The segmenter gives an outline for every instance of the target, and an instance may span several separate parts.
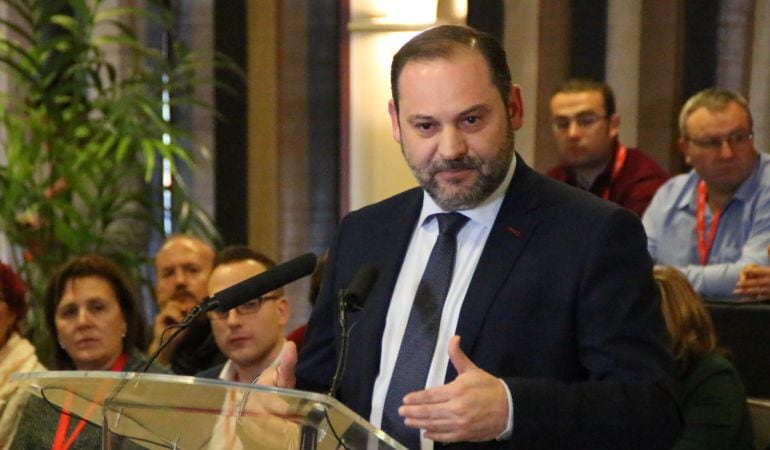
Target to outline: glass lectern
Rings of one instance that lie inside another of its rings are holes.
[[[58,371],[15,374],[12,378],[58,408],[64,408],[103,427],[103,449],[145,448],[150,449],[274,449],[278,450],[295,449],[307,450],[318,449],[405,449],[404,447],[332,397],[315,393],[183,376],[121,372]]]

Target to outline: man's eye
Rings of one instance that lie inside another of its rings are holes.
[[[464,119],[464,120],[467,124],[472,125],[476,124],[479,120],[480,119],[476,116],[469,116]]]
[[[433,126],[429,123],[418,123],[416,126],[419,130],[424,131],[430,131]]]

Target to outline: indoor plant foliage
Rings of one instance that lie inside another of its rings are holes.
[[[119,8],[98,0],[3,0],[13,17],[0,20],[0,70],[6,74],[8,87],[0,95],[0,153],[5,155],[0,167],[0,230],[14,248],[14,263],[28,282],[33,306],[29,324],[39,351],[46,333],[40,302],[42,291],[53,270],[72,256],[93,250],[110,255],[136,275],[146,260],[145,250],[149,233],[159,225],[157,209],[150,204],[152,180],[161,160],[169,160],[176,187],[182,186],[175,164],[191,164],[192,154],[179,143],[191,137],[162,118],[163,98],[196,105],[192,94],[197,78],[195,55],[175,47],[173,59],[144,44],[135,32],[135,24],[143,20],[155,20],[160,27],[169,26],[165,8],[153,4],[151,8]],[[206,217],[184,197],[174,210],[192,214],[194,225],[213,230]]]

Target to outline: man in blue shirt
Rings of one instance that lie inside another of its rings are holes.
[[[680,136],[678,144],[692,170],[688,173],[674,177],[659,189],[642,219],[648,236],[648,248],[655,263],[675,266],[684,272],[695,289],[704,297],[725,299],[733,296],[741,270],[749,264],[768,265],[767,247],[770,242],[770,158],[756,150],[753,144],[753,120],[746,101],[740,94],[719,88],[710,88],[696,94],[685,103],[679,118]]]

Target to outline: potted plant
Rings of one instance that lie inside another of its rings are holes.
[[[142,42],[132,26],[140,20],[151,20],[163,27],[170,27],[168,8],[159,3],[148,9],[107,6],[103,0],[3,0],[13,18],[0,19],[0,68],[7,78],[9,88],[0,93],[0,170],[0,231],[13,246],[14,264],[30,286],[31,314],[28,325],[39,352],[45,356],[46,331],[42,315],[41,294],[52,271],[73,255],[94,251],[108,254],[136,275],[147,260],[146,250],[149,233],[161,228],[157,207],[150,203],[152,183],[161,160],[168,164],[177,198],[172,214],[186,216],[188,225],[213,235],[217,233],[208,218],[185,194],[178,167],[192,165],[193,155],[180,142],[191,142],[191,135],[164,118],[163,109],[177,104],[198,105],[192,93],[198,79],[196,56],[175,46],[173,59]]]

